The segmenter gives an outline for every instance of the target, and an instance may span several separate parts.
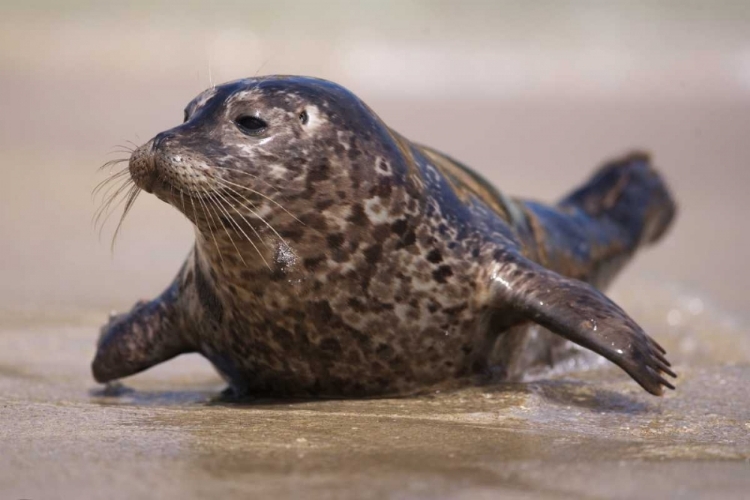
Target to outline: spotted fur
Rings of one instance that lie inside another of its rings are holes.
[[[648,391],[659,394],[670,372],[662,351],[626,315],[609,333],[613,346],[586,343],[598,335],[573,316],[573,326],[561,322],[579,307],[566,301],[573,298],[602,318],[620,318],[621,310],[587,283],[603,287],[640,245],[658,239],[672,219],[675,205],[645,155],[634,154],[609,164],[593,180],[554,208],[506,197],[467,167],[436,151],[412,143],[389,128],[362,101],[341,86],[322,80],[298,77],[267,77],[235,81],[203,92],[186,107],[186,122],[157,136],[133,152],[128,168],[135,185],[179,209],[196,227],[196,244],[172,287],[153,303],[162,313],[144,317],[142,306],[106,324],[93,367],[96,380],[105,381],[127,376],[183,352],[199,352],[211,361],[237,394],[353,396],[406,392],[438,382],[495,370],[507,377],[518,376],[531,366],[551,362],[550,355],[567,337],[620,363]],[[559,278],[559,290],[544,294],[547,306],[525,300]],[[249,132],[237,124],[247,115],[264,121],[265,129]],[[620,340],[636,346],[634,352],[616,353]],[[536,322],[563,337],[537,332]],[[171,349],[153,355],[168,338]]]

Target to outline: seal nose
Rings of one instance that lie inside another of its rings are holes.
[[[157,134],[152,140],[136,149],[132,154],[129,162],[129,166],[131,177],[137,186],[147,192],[152,194],[155,183],[158,179],[158,167],[156,157],[174,136],[171,130]]]
[[[151,142],[152,142],[152,149],[155,151],[159,150],[165,142],[174,137],[174,133],[171,131],[165,131],[156,135]]]

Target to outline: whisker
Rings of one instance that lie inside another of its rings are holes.
[[[104,225],[108,219],[117,208],[125,202],[126,196],[120,198],[120,194],[129,191],[129,190],[133,184],[128,180],[124,180],[119,186],[116,192],[106,198],[98,209],[97,209],[92,217],[92,223],[94,227],[100,227],[99,233],[101,234]]]
[[[118,197],[124,192],[126,192],[134,184],[131,179],[125,179],[112,195],[105,199],[99,209],[95,213],[92,219],[93,224],[96,227],[103,216],[108,213],[102,222],[101,228],[104,224],[111,215],[124,201],[126,197],[123,198],[113,206]],[[111,206],[113,210],[109,210]]]
[[[247,264],[244,259],[239,249],[235,243],[232,237],[230,232],[224,223],[220,214],[216,212],[217,217],[223,228],[229,238],[239,257],[243,264],[247,267]],[[227,214],[225,208],[221,205],[220,201],[213,197],[208,190],[204,190],[203,192],[208,198],[212,203],[214,210],[218,209],[225,214]],[[230,224],[234,223],[230,216],[229,220]]]
[[[271,268],[257,246],[242,228],[240,224],[235,221],[234,219],[222,205],[224,211],[228,218],[243,235],[245,238],[253,247],[270,271]],[[269,248],[252,224],[245,218],[243,214],[236,209],[218,190],[213,193],[218,196],[229,207],[239,214],[244,221],[251,229],[262,244]]]
[[[114,182],[109,186],[107,188],[101,198],[102,202],[101,209],[102,211],[109,207],[122,192],[126,190],[129,186],[133,184],[133,180],[128,178],[124,178],[119,180],[119,182]]]
[[[135,150],[136,149],[129,146],[121,145],[120,145],[116,145],[106,153],[108,154],[119,153],[131,155]]]
[[[185,207],[184,194],[181,188],[179,191],[180,195],[181,204],[183,209],[183,212],[187,212],[186,211]]]
[[[264,61],[258,69],[253,76],[254,78],[257,77],[260,72],[270,60],[272,58],[270,57]]]
[[[255,228],[245,216],[242,212],[241,212],[231,203],[229,199],[223,196],[223,198],[228,206],[230,206],[243,220],[253,231],[258,238],[262,242],[266,248],[271,248],[263,239],[260,235]],[[239,195],[241,199],[239,200],[243,207],[248,209],[253,215],[260,218],[260,217],[255,210],[255,205],[248,199]],[[245,202],[249,203],[253,207],[251,208],[246,206],[244,203]],[[237,201],[237,197],[232,197],[231,200]],[[216,190],[216,194],[220,194],[220,191]],[[230,188],[225,188],[226,189],[232,189]]]
[[[111,168],[121,163],[129,161],[129,158],[121,158],[112,160],[106,162],[97,169],[97,171],[101,171],[107,168]]]
[[[233,186],[244,189],[258,195],[276,205],[277,206],[302,225],[306,225],[280,204],[274,200],[260,192],[239,184],[216,177],[215,180],[220,183],[224,183]]]
[[[236,195],[231,198],[237,201],[237,198],[240,198],[239,202],[253,214],[256,217],[262,221],[286,246],[291,248],[286,241],[275,229],[272,225],[261,216],[259,214],[257,211],[247,206],[244,202],[250,203],[253,207],[252,202],[241,194],[232,188],[228,186],[223,186]]]
[[[130,172],[126,169],[119,172],[110,175],[105,179],[100,182],[93,188],[92,193],[92,199],[94,199],[101,190],[110,183],[121,178]]]
[[[192,197],[190,199],[197,198],[199,203],[202,207],[204,213],[206,217],[206,221],[209,228],[209,233],[213,240],[218,254],[223,268],[224,264],[223,255],[218,244],[215,233],[211,224],[213,220],[213,216],[209,213],[203,200],[200,196],[196,197]]]
[[[137,198],[141,191],[135,184],[129,192],[126,204],[123,210],[123,212],[114,233],[111,244],[111,251],[113,252],[117,237],[119,234],[125,219],[135,202]]]
[[[263,183],[267,185],[277,193],[280,193],[279,187],[268,181],[260,177],[259,175],[244,171],[240,169],[228,167],[220,167],[224,170],[241,174],[246,175]]]

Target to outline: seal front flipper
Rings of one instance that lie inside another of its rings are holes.
[[[661,374],[676,377],[665,357],[665,350],[645,333],[621,308],[589,284],[559,275],[513,252],[499,252],[491,277],[491,305],[512,314],[517,314],[607,358],[622,368],[649,393],[661,396],[664,387],[675,389]]]
[[[134,374],[181,354],[194,351],[180,330],[178,310],[176,303],[179,285],[176,281],[158,298],[149,302],[138,302],[130,312],[112,317],[109,323],[103,327],[98,343],[96,355],[92,363],[93,376],[97,382],[104,383]]]

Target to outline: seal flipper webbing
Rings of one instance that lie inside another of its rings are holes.
[[[115,316],[102,329],[95,358],[92,363],[93,376],[97,382],[104,383],[134,374],[181,354],[194,351],[194,348],[187,343],[179,328],[175,303],[178,296],[179,282],[175,281],[162,295],[153,301],[137,303],[130,312]]]
[[[665,357],[665,350],[645,333],[621,308],[589,284],[562,276],[511,252],[502,252],[496,258],[496,267],[492,272],[491,305],[514,314],[518,314],[573,342],[602,355],[622,368],[650,394],[663,395],[663,387],[674,388],[661,374],[676,377]]]

